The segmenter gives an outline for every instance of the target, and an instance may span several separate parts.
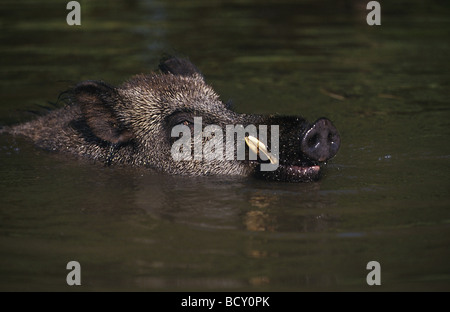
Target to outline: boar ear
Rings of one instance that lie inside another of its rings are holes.
[[[159,66],[160,70],[164,73],[171,73],[175,75],[187,76],[191,76],[198,75],[203,78],[203,77],[199,69],[193,64],[189,60],[175,57],[168,56],[161,59]]]
[[[81,111],[86,123],[94,135],[103,140],[115,144],[121,144],[125,143],[131,139],[132,135],[125,127],[118,117],[114,108],[120,101],[120,97],[115,88],[103,82],[95,81],[86,81],[78,84],[72,91],[75,102],[80,105]]]

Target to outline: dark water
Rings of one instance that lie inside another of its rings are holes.
[[[0,5],[0,68],[1,78],[0,124],[7,125],[35,118],[31,111],[41,113],[51,108],[59,93],[81,79],[102,79],[116,85],[134,74],[153,70],[164,51],[190,56],[224,100],[232,99],[237,112],[300,114],[311,120],[327,115],[340,130],[343,142],[339,154],[327,165],[322,181],[306,184],[270,183],[249,178],[200,177],[196,178],[161,175],[148,169],[109,167],[42,152],[24,140],[0,134],[0,290],[74,290],[66,284],[66,264],[73,259],[81,264],[82,285],[76,290],[246,290],[294,291],[317,290],[450,290],[450,228],[449,163],[450,7],[445,1],[381,1],[382,26],[367,26],[365,1],[180,1],[81,1],[81,26],[66,25],[66,1],[3,1]],[[381,264],[381,286],[368,286],[366,264],[373,259]]]

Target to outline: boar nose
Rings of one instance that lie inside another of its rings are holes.
[[[306,130],[305,134],[301,142],[301,150],[309,159],[317,161],[324,161],[329,159],[335,156],[340,146],[340,136],[338,131],[332,123],[331,121],[325,118],[321,118],[316,121],[310,128]]]

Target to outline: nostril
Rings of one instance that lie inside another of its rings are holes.
[[[333,139],[333,135],[330,131],[330,133],[328,133],[327,140],[329,144],[332,144],[334,140]]]
[[[305,133],[301,143],[301,150],[310,160],[324,161],[333,157],[337,152],[339,148],[340,144],[340,138],[339,134],[337,130],[331,122],[331,121],[325,118],[321,118],[314,123]]]
[[[318,133],[314,133],[308,140],[308,144],[307,144],[309,148],[315,148],[319,142],[320,140],[319,134]]]

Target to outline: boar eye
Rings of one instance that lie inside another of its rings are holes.
[[[168,117],[167,122],[170,129],[171,129],[175,126],[180,125],[188,126],[189,128],[193,129],[194,124],[193,123],[193,119],[191,115],[185,112],[177,112]]]
[[[182,125],[187,126],[191,128],[192,126],[192,129],[194,125],[192,121],[187,119],[181,119],[183,120],[178,120],[172,123],[174,125],[172,126],[178,125]]]
[[[187,126],[191,129],[190,130],[192,134],[194,130],[194,123],[188,120],[185,120],[180,123],[179,124],[186,126]]]

